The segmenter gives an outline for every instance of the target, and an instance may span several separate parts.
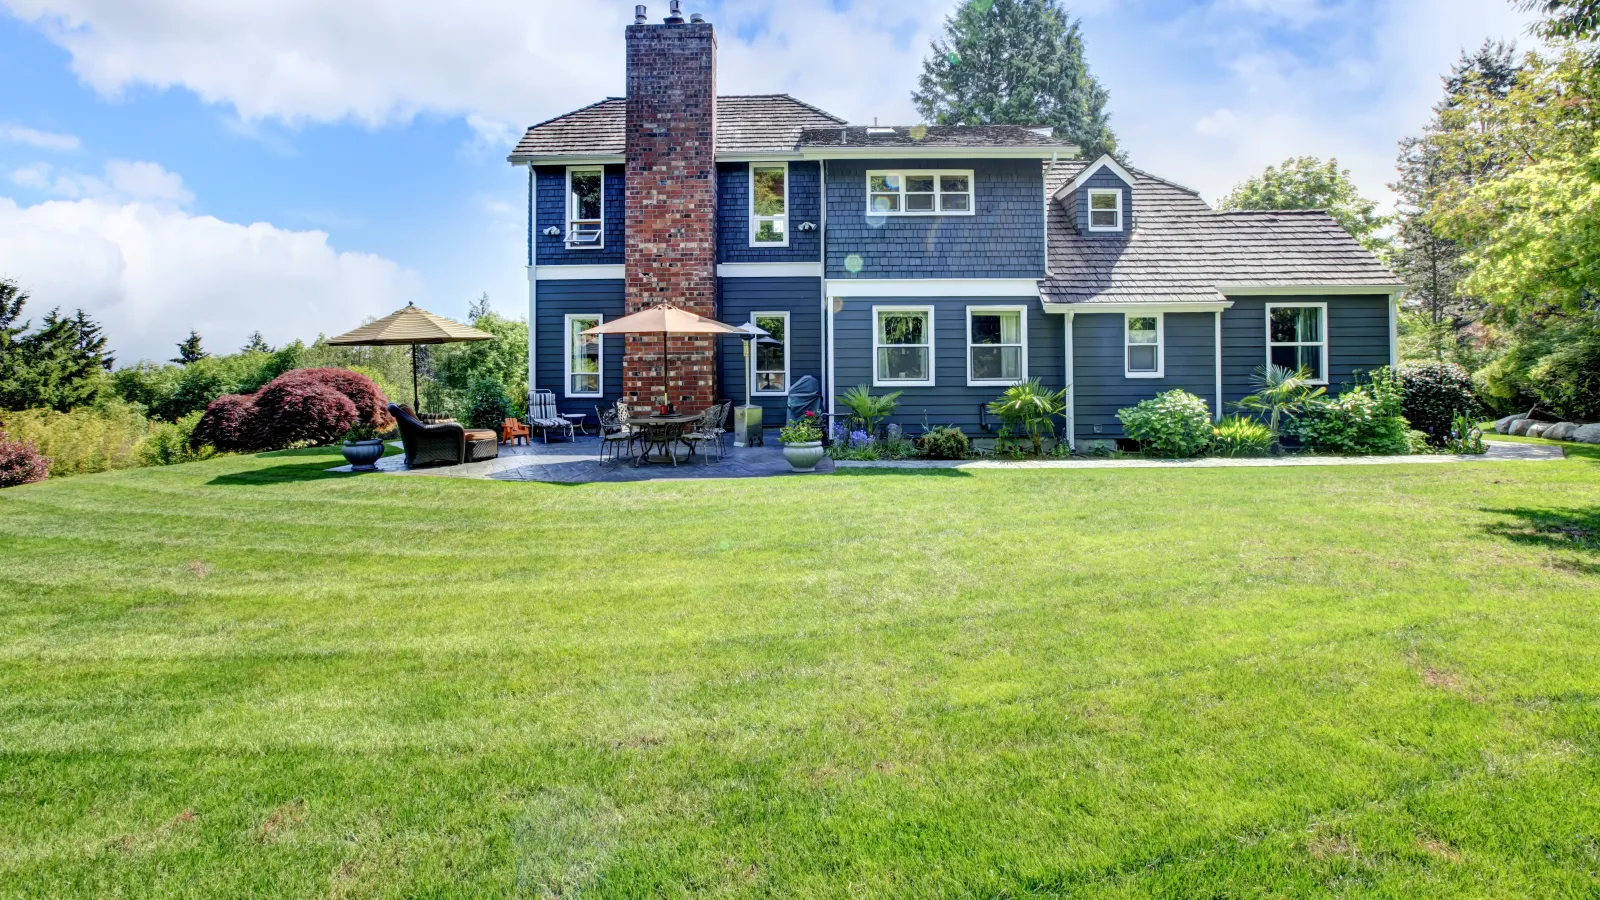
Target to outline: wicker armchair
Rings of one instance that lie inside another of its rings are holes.
[[[723,401],[708,408],[691,430],[684,435],[684,439],[694,446],[704,446],[705,457],[709,462],[711,446],[715,446],[718,461],[723,458],[723,448],[724,424],[732,401]]]
[[[408,407],[391,403],[388,410],[399,426],[407,467],[416,467],[434,464],[453,465],[495,458],[498,454],[499,435],[492,430],[465,429],[458,423],[452,421],[429,424],[424,422]]]

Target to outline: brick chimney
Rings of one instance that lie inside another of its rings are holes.
[[[707,317],[716,317],[716,238],[717,184],[715,153],[715,38],[713,27],[698,16],[686,23],[675,0],[664,24],[644,24],[643,13],[626,31],[626,237],[625,241],[626,309],[629,314],[665,302]],[[716,339],[711,336],[672,335],[668,341],[671,399],[681,412],[701,411],[716,400]],[[659,403],[664,390],[660,335],[628,335],[623,360],[623,392],[634,408],[644,411]]]

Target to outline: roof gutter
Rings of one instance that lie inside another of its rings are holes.
[[[1015,146],[1007,147],[985,146],[960,146],[876,145],[868,147],[801,147],[799,152],[802,159],[893,159],[916,158],[1005,158],[1046,160],[1070,152],[1073,159],[1077,152],[1064,147]]]
[[[1214,313],[1231,308],[1234,304],[1232,300],[1206,301],[1186,301],[1160,300],[1109,302],[1081,301],[1073,302],[1052,302],[1041,293],[1041,302],[1044,313],[1107,314],[1168,312],[1177,313]]]
[[[513,154],[507,157],[508,162],[514,165],[575,165],[622,164],[626,162],[625,154]]]
[[[1300,284],[1278,285],[1239,285],[1217,284],[1216,288],[1220,293],[1231,296],[1303,296],[1326,295],[1385,295],[1404,291],[1407,286],[1402,283],[1380,283],[1376,284]]]

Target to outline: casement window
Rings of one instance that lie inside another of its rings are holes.
[[[1164,317],[1160,312],[1148,315],[1125,314],[1125,376],[1129,378],[1164,378]]]
[[[1089,212],[1089,227],[1091,231],[1122,231],[1122,191],[1118,189],[1092,189],[1088,192]]]
[[[934,341],[933,337],[934,315],[932,307],[882,306],[873,308],[874,328],[874,386],[934,386]]]
[[[1025,312],[1024,307],[967,307],[968,386],[1010,386],[1027,379]]]
[[[867,215],[972,215],[974,210],[973,195],[973,170],[903,170],[899,171],[868,171],[867,176]]]
[[[602,249],[604,242],[604,167],[572,167],[567,169],[567,217],[566,246],[572,249]]]
[[[1267,348],[1267,364],[1292,370],[1307,369],[1314,383],[1326,384],[1328,376],[1327,307],[1325,303],[1310,304],[1270,304],[1266,306]]]
[[[774,164],[751,164],[750,169],[750,246],[788,246],[787,210],[788,204],[787,163]]]
[[[754,368],[753,393],[759,395],[783,395],[787,393],[790,381],[789,370],[790,349],[788,312],[758,312],[751,315],[751,322],[768,332],[774,344],[758,340],[753,346]]]
[[[604,317],[598,314],[569,314],[565,316],[564,349],[563,355],[565,370],[565,397],[600,397],[603,393],[603,378],[602,365],[603,335],[583,335],[582,332],[603,323]]]

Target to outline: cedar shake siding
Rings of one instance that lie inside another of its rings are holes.
[[[567,166],[535,166],[536,178],[534,227],[532,236],[536,265],[555,265],[576,264],[583,265],[622,264],[624,260],[625,215],[624,211],[625,171],[623,165],[605,165],[604,170],[603,210],[605,222],[602,246],[595,248],[568,248],[566,241],[568,195],[566,181]],[[559,233],[550,236],[544,233],[550,226],[559,229]]]
[[[716,317],[716,218],[717,214],[715,60],[716,41],[711,24],[678,22],[666,24],[635,24],[626,29],[627,98],[626,102],[625,295],[629,314],[666,302],[706,317]],[[692,413],[712,404],[716,399],[716,339],[709,336],[671,336],[671,402]],[[622,390],[638,410],[648,410],[661,394],[664,377],[658,337],[652,346],[648,336],[628,335]]]
[[[788,207],[787,211],[788,245],[784,247],[750,246],[750,163],[723,163],[718,166],[719,189],[718,210],[718,263],[817,262],[820,258],[821,236],[821,191],[820,164],[816,162],[789,161],[788,166]],[[801,222],[815,223],[819,228],[809,231],[798,231]]]

